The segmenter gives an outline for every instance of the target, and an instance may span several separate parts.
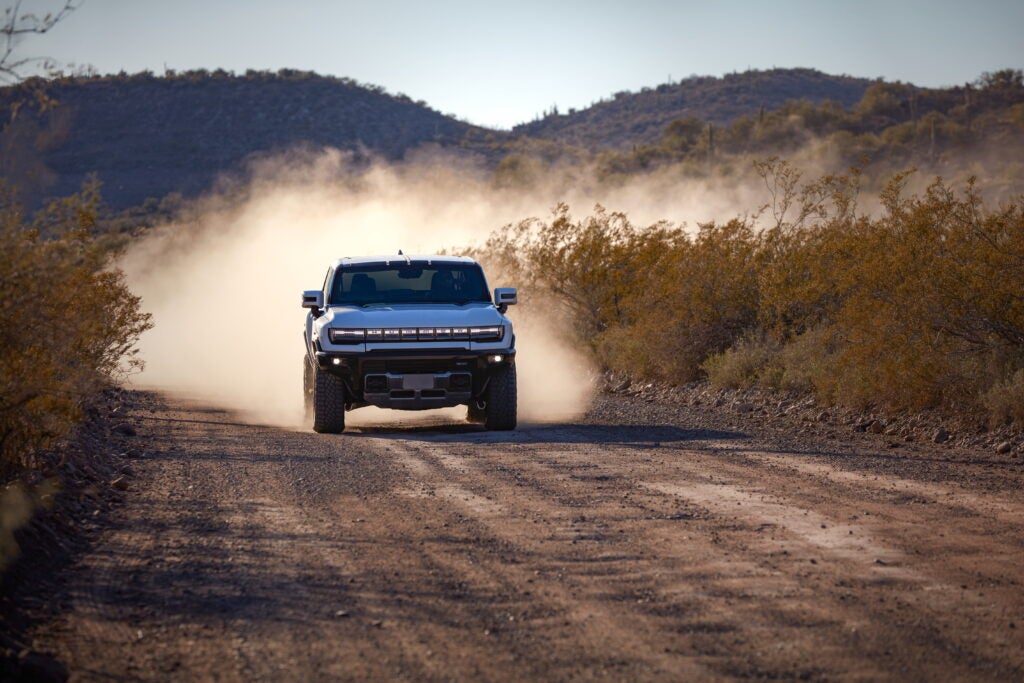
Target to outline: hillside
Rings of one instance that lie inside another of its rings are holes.
[[[237,169],[249,155],[285,149],[295,145],[328,146],[348,150],[368,150],[392,159],[425,142],[453,145],[488,132],[432,110],[424,103],[386,93],[383,89],[303,72],[250,72],[244,76],[204,71],[158,77],[148,74],[63,79],[0,89],[0,112],[23,97],[30,87],[40,87],[59,104],[42,114],[23,111],[4,137],[4,158],[0,174],[34,180],[33,195],[62,195],[76,190],[89,173],[97,173],[104,184],[103,195],[110,205],[124,208],[174,191],[192,195],[209,187],[219,172]]]
[[[694,117],[673,120],[654,143],[638,143],[625,150],[611,150],[598,154],[598,171],[604,176],[632,176],[668,166],[688,175],[731,172],[751,167],[752,162],[775,156],[791,159],[812,160],[816,167],[842,173],[856,165],[878,188],[890,175],[915,167],[926,176],[938,175],[963,182],[973,175],[995,200],[1018,195],[1024,185],[1024,170],[1019,161],[1024,151],[1024,74],[1016,69],[982,73],[972,84],[932,90],[898,82],[873,82],[854,106],[845,108],[832,101],[815,104],[807,100],[790,100],[778,108],[740,116],[724,126]]]
[[[242,170],[249,159],[297,147],[329,147],[399,159],[424,143],[468,151],[487,160],[501,184],[532,183],[552,163],[593,167],[602,179],[642,174],[673,164],[685,174],[731,173],[768,156],[828,158],[835,171],[868,163],[877,178],[912,166],[950,178],[978,175],[1004,195],[1018,192],[1024,179],[1018,159],[1024,147],[1024,84],[1017,69],[984,74],[974,83],[942,89],[824,74],[810,69],[775,70],[696,78],[634,93],[621,93],[584,110],[556,113],[506,132],[477,127],[437,112],[424,103],[346,79],[287,70],[236,75],[221,71],[124,75],[37,81],[0,89],[0,112],[9,111],[12,103],[25,103],[13,123],[0,131],[0,176],[15,179],[26,204],[74,192],[92,172],[103,182],[103,199],[116,211],[138,206],[144,215],[153,212],[160,199],[175,193],[190,197],[211,189],[219,175]],[[55,106],[32,105],[38,91],[55,101]]]
[[[553,140],[592,149],[607,148],[627,148],[634,144],[653,142],[660,138],[668,124],[675,119],[691,117],[718,124],[725,124],[741,116],[778,108],[788,100],[806,100],[817,103],[830,99],[848,109],[858,102],[873,81],[868,79],[830,75],[811,69],[774,69],[730,74],[723,77],[691,77],[677,83],[665,84],[635,92],[620,92],[583,110],[561,113],[553,112],[541,119],[515,127],[513,133]]]

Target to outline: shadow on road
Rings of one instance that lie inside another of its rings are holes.
[[[523,424],[515,431],[489,431],[478,425],[459,423],[446,424],[362,426],[345,434],[346,438],[368,437],[446,443],[532,443],[617,444],[640,448],[655,448],[686,442],[743,439],[749,435],[738,432],[697,429],[684,429],[666,425],[648,426],[599,425],[589,424]]]

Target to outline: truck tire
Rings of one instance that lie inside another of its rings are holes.
[[[485,421],[485,427],[490,430],[510,430],[515,429],[517,422],[517,387],[516,366],[511,364],[497,368],[492,372],[486,392]]]
[[[311,417],[313,410],[314,374],[314,369],[309,360],[308,356],[304,356],[303,361],[303,398],[305,411],[307,420]]]
[[[345,388],[341,379],[318,368],[314,370],[313,403],[313,428],[316,433],[340,433],[344,431],[345,423]]]

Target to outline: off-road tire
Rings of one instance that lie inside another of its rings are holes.
[[[492,371],[486,393],[485,418],[484,425],[489,430],[510,430],[515,429],[517,422],[517,387],[516,366],[511,364],[497,368]]]
[[[314,369],[309,360],[308,356],[303,356],[303,398],[305,411],[307,419],[311,419],[313,411],[314,377]]]
[[[345,388],[341,379],[318,368],[314,371],[313,402],[313,428],[316,433],[340,433],[344,431],[345,423]]]

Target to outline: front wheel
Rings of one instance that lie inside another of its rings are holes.
[[[309,420],[313,410],[313,401],[315,377],[315,370],[308,357],[303,357],[303,402],[307,421]]]
[[[313,430],[319,433],[340,433],[344,431],[345,423],[345,389],[344,384],[340,378],[318,368],[314,370],[313,395]]]
[[[488,430],[510,430],[515,429],[517,422],[517,385],[516,366],[511,364],[496,368],[492,372],[486,394],[485,416],[484,425]]]

